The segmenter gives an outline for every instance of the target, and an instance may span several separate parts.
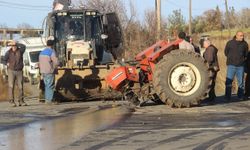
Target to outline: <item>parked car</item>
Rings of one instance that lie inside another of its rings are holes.
[[[1,57],[0,62],[0,74],[1,74],[3,79],[6,81],[8,76],[7,70],[7,66],[3,64],[2,65],[2,60],[5,55],[5,53],[11,48],[9,47],[1,47],[0,50],[0,59]]]
[[[29,37],[27,38],[23,38],[19,40],[18,41],[18,42],[23,44],[26,45],[26,50],[24,54],[23,55],[24,66],[23,71],[24,78],[28,80],[31,84],[34,84],[38,82],[39,68],[38,70],[39,55],[42,50],[46,47],[45,44],[45,39],[40,37]]]

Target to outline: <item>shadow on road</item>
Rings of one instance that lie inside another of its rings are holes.
[[[203,107],[203,106],[212,105],[220,105],[224,104],[237,103],[245,101],[249,101],[249,99],[245,99],[243,100],[238,98],[237,95],[232,95],[231,99],[229,100],[225,99],[225,98],[224,96],[220,96],[216,97],[217,98],[213,101],[208,101],[210,100],[206,99],[202,101],[200,106]]]

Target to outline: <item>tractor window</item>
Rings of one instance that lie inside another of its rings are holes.
[[[68,39],[68,37],[70,37],[76,39],[83,39],[88,40],[95,39],[99,39],[102,32],[101,20],[100,16],[96,15],[87,15],[82,12],[75,12],[69,13],[69,12],[64,14],[62,13],[57,15],[56,18],[55,29],[55,33],[56,37],[60,40]]]
[[[86,36],[85,34],[86,40],[97,39],[100,37],[102,29],[101,31],[101,24],[100,17],[98,16],[86,16],[86,22],[85,26],[86,28],[85,32],[86,30]]]
[[[56,27],[56,36],[60,39],[65,39],[70,36],[76,36],[78,38],[83,38],[84,34],[83,19],[83,13],[70,13],[70,14],[59,16],[57,16]]]
[[[82,36],[83,34],[83,25],[81,21],[77,20],[71,20],[69,23],[69,33],[72,35],[77,35]]]

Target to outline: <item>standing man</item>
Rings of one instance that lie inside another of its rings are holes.
[[[178,35],[178,39],[179,39],[183,40],[179,43],[179,49],[185,49],[195,51],[193,45],[186,41],[186,33],[184,32],[180,32]]]
[[[39,64],[40,72],[42,76],[44,82],[45,88],[45,99],[47,104],[51,104],[53,99],[54,91],[54,87],[55,71],[56,67],[57,69],[58,63],[58,58],[56,57],[56,53],[52,48],[54,44],[54,41],[52,40],[48,40],[47,43],[47,48],[46,48],[40,53],[39,58]]]
[[[16,104],[14,99],[14,95],[15,83],[17,83],[18,88],[19,92],[18,99],[19,106],[26,106],[28,105],[24,102],[23,83],[23,53],[25,52],[26,46],[22,44],[18,43],[14,42],[16,41],[12,41],[7,45],[11,47],[6,53],[3,59],[3,64],[7,65],[8,75],[8,82],[9,90],[8,88],[9,101],[13,107],[16,107]]]
[[[205,40],[204,43],[205,52],[204,52],[203,56],[204,58],[207,62],[211,71],[212,71],[212,81],[211,88],[209,92],[209,99],[207,99],[211,102],[215,102],[214,101],[216,97],[215,90],[215,85],[216,81],[217,73],[219,70],[218,58],[217,55],[218,50],[214,45],[213,46],[209,40]]]
[[[247,99],[250,99],[250,52],[248,52],[247,58],[245,64],[245,71],[246,75],[245,86],[245,95]]]
[[[248,45],[246,41],[244,39],[244,35],[242,31],[237,31],[237,32],[233,39],[227,42],[224,53],[227,58],[226,65],[227,63],[227,73],[225,86],[226,86],[225,94],[225,98],[228,100],[232,99],[231,98],[231,94],[232,84],[235,74],[236,75],[238,86],[238,90],[237,95],[240,100],[243,100],[244,96],[244,63],[246,59],[248,51]]]

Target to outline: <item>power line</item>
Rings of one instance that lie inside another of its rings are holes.
[[[47,11],[51,9],[43,9],[39,8],[41,9],[37,8],[29,8],[31,7],[27,8],[28,7],[14,6],[10,5],[0,4],[0,7],[5,7],[18,9],[27,10],[41,11]]]
[[[182,9],[189,10],[188,6],[183,6],[178,4],[174,2],[169,0],[164,0],[166,1],[173,6],[174,6],[178,7]],[[207,8],[192,8],[192,11],[203,11],[207,10]],[[218,4],[219,7],[223,7],[221,6],[224,5],[224,3]]]
[[[52,8],[48,6],[34,5],[25,4],[17,3],[8,2],[0,0],[0,4],[8,5],[13,6],[29,7],[32,8]]]

